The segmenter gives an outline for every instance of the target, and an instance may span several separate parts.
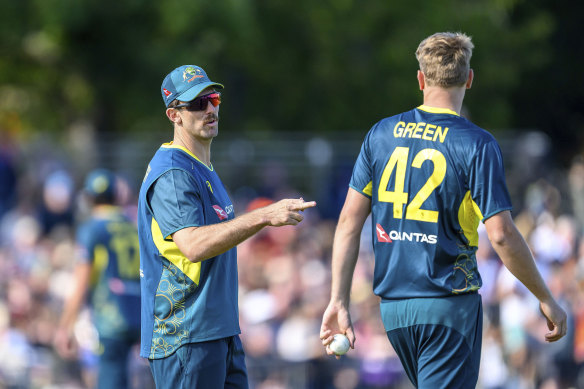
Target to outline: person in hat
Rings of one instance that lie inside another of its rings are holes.
[[[140,316],[139,253],[137,228],[134,223],[123,214],[121,208],[116,205],[116,177],[111,171],[104,169],[96,169],[89,174],[85,181],[84,192],[91,205],[91,213],[88,219],[77,228],[77,263],[75,267],[73,288],[65,303],[59,325],[54,340],[55,349],[63,358],[74,358],[77,354],[77,345],[74,332],[79,313],[85,302],[89,301],[93,322],[99,334],[99,356],[97,378],[97,388],[129,388],[128,375],[130,350],[139,342]]]
[[[236,217],[233,205],[224,186],[211,162],[211,143],[218,134],[219,114],[223,85],[211,81],[201,66],[183,65],[170,72],[164,79],[161,86],[161,94],[166,107],[166,115],[174,129],[173,141],[162,145],[149,163],[139,195],[138,210],[138,223],[140,244],[142,305],[141,356],[148,359],[157,387],[222,388],[248,388],[248,381],[243,349],[239,337],[237,255],[235,246],[267,226],[297,225],[303,218],[301,211],[316,206],[315,202],[306,202],[302,199],[284,199]]]
[[[355,340],[349,309],[351,281],[357,259],[361,229],[371,212],[372,237],[375,255],[374,293],[381,298],[380,312],[387,335],[412,383],[418,388],[474,388],[478,379],[482,336],[482,304],[478,291],[482,283],[476,260],[479,221],[483,221],[491,243],[504,264],[538,299],[550,331],[543,336],[547,342],[557,341],[566,334],[566,314],[552,296],[536,267],[531,252],[512,220],[510,197],[507,190],[500,148],[492,135],[460,116],[465,91],[471,87],[474,75],[470,62],[473,46],[471,39],[463,33],[437,33],[421,41],[416,53],[420,68],[417,73],[418,84],[423,93],[423,105],[407,112],[383,119],[374,125],[366,136],[354,168],[345,203],[341,212],[333,243],[331,300],[323,316],[320,336],[328,354],[333,354],[330,345],[335,333],[346,334],[354,348]]]

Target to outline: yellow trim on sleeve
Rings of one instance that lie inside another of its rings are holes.
[[[458,220],[464,234],[469,241],[469,245],[477,247],[479,239],[477,230],[479,223],[483,218],[482,212],[472,198],[470,191],[468,191],[465,196],[460,206],[458,213]]]
[[[151,227],[152,237],[155,244],[162,256],[170,261],[197,285],[198,285],[200,280],[201,264],[200,262],[194,263],[188,260],[178,247],[174,241],[165,240],[158,224],[154,218],[152,220]]]
[[[362,191],[366,194],[371,197],[372,195],[372,181],[370,181]]]
[[[456,112],[450,109],[433,107],[422,105],[416,108],[431,113],[441,113],[450,114],[458,116],[461,116]]]

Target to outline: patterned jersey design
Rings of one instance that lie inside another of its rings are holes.
[[[499,146],[491,134],[449,110],[421,106],[413,110],[382,120],[374,125],[365,138],[351,178],[350,186],[372,200],[372,229],[375,257],[374,292],[384,299],[394,299],[420,297],[437,297],[472,292],[479,289],[482,283],[477,267],[475,254],[478,244],[477,229],[480,221],[502,211],[512,209],[506,185],[502,158]]]
[[[195,263],[187,259],[172,239],[172,234],[182,229],[220,223],[234,218],[233,206],[222,183],[213,168],[205,165],[186,149],[170,144],[163,144],[151,161],[140,192],[138,218],[140,237],[140,254],[142,301],[142,327],[141,356],[152,359],[163,358],[175,352],[182,344],[214,340],[239,334],[237,292],[238,288],[236,248],[214,257]]]

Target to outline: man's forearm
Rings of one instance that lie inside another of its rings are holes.
[[[88,286],[90,281],[91,267],[90,263],[83,263],[76,265],[74,272],[74,285],[66,299],[60,321],[59,326],[69,331],[73,328],[84,301]]]
[[[531,291],[539,301],[546,301],[552,297],[535,264],[531,253],[524,240],[520,237],[515,236],[506,244],[498,245],[494,248],[509,271]]]
[[[269,224],[265,220],[258,212],[250,212],[229,221],[195,228],[191,228],[185,231],[188,244],[183,246],[183,252],[191,262],[197,262],[214,257],[223,253],[236,246],[256,233]]]
[[[350,297],[350,293],[354,271],[358,257],[359,245],[359,234],[351,234],[347,231],[343,231],[339,228],[336,233],[333,247],[332,266],[331,300],[339,303],[345,306],[349,306]]]
[[[314,201],[306,202],[301,198],[299,199],[284,199],[262,208],[255,210],[229,221],[206,226],[185,228],[176,232],[172,236],[174,241],[183,254],[192,262],[199,262],[219,255],[234,247],[267,226],[274,226],[295,225],[302,221],[303,217],[299,212],[317,205]]]
[[[539,301],[548,301],[552,296],[537,268],[530,250],[524,239],[513,223],[508,215],[502,215],[499,220],[493,220],[489,229],[489,219],[486,223],[490,239],[494,249],[497,253],[508,270],[532,292]]]
[[[370,212],[371,206],[371,201],[360,193],[350,188],[348,191],[346,200],[340,215],[333,244],[332,262],[331,301],[333,303],[348,306],[350,298],[350,293],[353,275],[358,256],[361,232],[365,221]]]

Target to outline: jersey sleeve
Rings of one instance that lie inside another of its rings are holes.
[[[370,131],[363,142],[360,153],[355,164],[349,186],[355,190],[370,198],[372,197],[372,177],[371,156],[371,152],[369,143],[371,135],[371,131]]]
[[[470,189],[473,200],[479,208],[482,214],[483,221],[500,212],[511,209],[512,205],[506,184],[502,154],[497,142],[494,140],[483,145],[474,159],[471,167],[470,180]]]
[[[204,212],[199,190],[198,186],[190,174],[180,169],[171,169],[159,177],[150,187],[147,194],[147,200],[153,213],[153,217],[158,224],[163,235],[166,239],[176,231],[189,227],[196,227],[204,225]]]

